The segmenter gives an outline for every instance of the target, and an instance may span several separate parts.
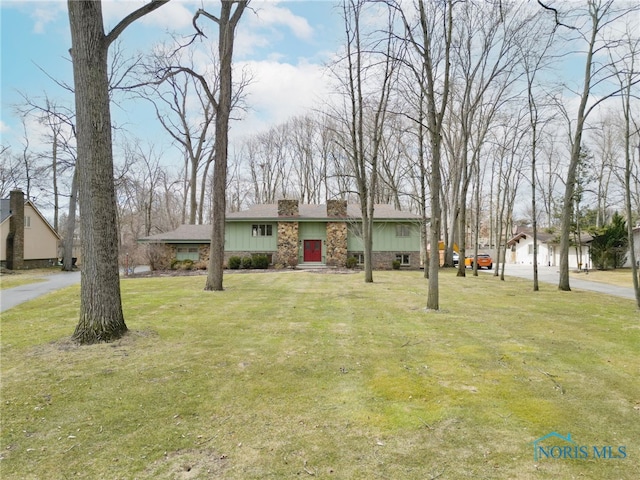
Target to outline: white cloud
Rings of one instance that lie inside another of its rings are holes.
[[[255,26],[264,28],[284,26],[288,28],[296,37],[302,40],[308,40],[312,38],[314,31],[308,22],[306,18],[295,15],[288,9],[279,6],[275,3],[269,2],[260,2],[254,9],[256,15],[249,15],[249,22]]]
[[[274,61],[265,60],[237,64],[238,69],[249,68],[253,75],[253,82],[247,88],[247,96],[246,100],[249,110],[245,118],[241,121],[234,124],[231,132],[234,137],[242,137],[286,121],[292,116],[304,114],[308,110],[319,106],[328,95],[328,82],[324,75],[324,68],[320,65],[304,63],[296,65]]]
[[[197,2],[171,1],[141,18],[138,22],[170,30],[178,30],[186,26],[191,24],[192,18],[199,4]],[[111,0],[102,2],[103,16],[106,30],[112,28],[124,18],[131,13],[148,3],[148,0]]]
[[[61,14],[66,14],[66,4],[57,2],[55,3],[48,3],[41,6],[35,6],[32,11],[31,16],[34,21],[33,32],[37,34],[42,34],[46,32],[46,26],[51,23],[55,22]]]

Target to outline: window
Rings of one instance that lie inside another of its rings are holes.
[[[199,261],[199,248],[196,246],[183,246],[176,248],[176,259],[181,261],[186,260]]]
[[[30,216],[25,216],[24,219],[24,227],[26,228],[30,228]]]
[[[410,226],[405,224],[400,224],[396,225],[396,236],[399,237],[409,237],[410,235]]]
[[[355,253],[351,255],[351,256],[357,260],[357,264],[359,265],[363,265],[364,263],[364,254],[362,253]]]
[[[396,254],[396,261],[399,261],[401,265],[408,266],[410,265],[410,255],[408,254]]]
[[[270,224],[253,224],[252,227],[252,237],[267,236],[272,236],[272,230],[273,226]]]

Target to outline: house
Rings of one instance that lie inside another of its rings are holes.
[[[512,237],[507,243],[508,250],[506,258],[507,263],[520,264],[533,264],[533,230],[529,227],[518,226],[514,232]],[[537,252],[538,265],[555,266],[559,266],[560,262],[560,238],[558,233],[551,233],[542,229],[537,232],[538,245]],[[583,268],[590,263],[589,244],[592,238],[589,234],[585,234],[581,236],[580,245],[572,245],[569,250],[569,268]]]
[[[47,221],[30,200],[25,201],[24,193],[20,190],[10,191],[10,198],[0,200],[0,264],[4,267],[14,270],[44,267],[57,264],[60,236]]]
[[[345,266],[348,257],[354,257],[362,264],[364,250],[361,232],[362,227],[360,207],[341,200],[329,200],[326,205],[301,204],[296,200],[281,200],[276,204],[255,205],[246,210],[227,214],[225,232],[225,265],[231,256],[243,256],[255,254],[266,254],[272,264],[285,266],[308,265]],[[420,216],[397,210],[388,205],[375,205],[374,213],[372,264],[375,269],[390,269],[395,259],[408,268],[420,268]],[[190,259],[196,262],[208,262],[211,225],[183,225],[173,231],[141,238],[139,242],[163,247],[161,268],[166,268],[173,259],[180,260]]]

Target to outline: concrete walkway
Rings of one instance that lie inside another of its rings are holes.
[[[635,300],[635,295],[632,287],[622,287],[598,282],[590,281],[588,274],[580,273],[577,279],[575,274],[570,276],[570,288],[596,292],[625,298]],[[533,282],[533,265],[505,264],[505,275],[529,279]],[[539,266],[538,271],[538,276],[539,282],[543,282],[553,284],[557,287],[559,280],[559,274],[558,267]],[[493,274],[493,271],[482,270],[482,272]]]

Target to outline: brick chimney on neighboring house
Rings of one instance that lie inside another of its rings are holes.
[[[10,214],[9,233],[7,237],[6,254],[6,264],[8,269],[15,270],[22,269],[24,265],[24,206],[25,202],[24,197],[24,193],[20,190],[14,190],[10,192]]]

